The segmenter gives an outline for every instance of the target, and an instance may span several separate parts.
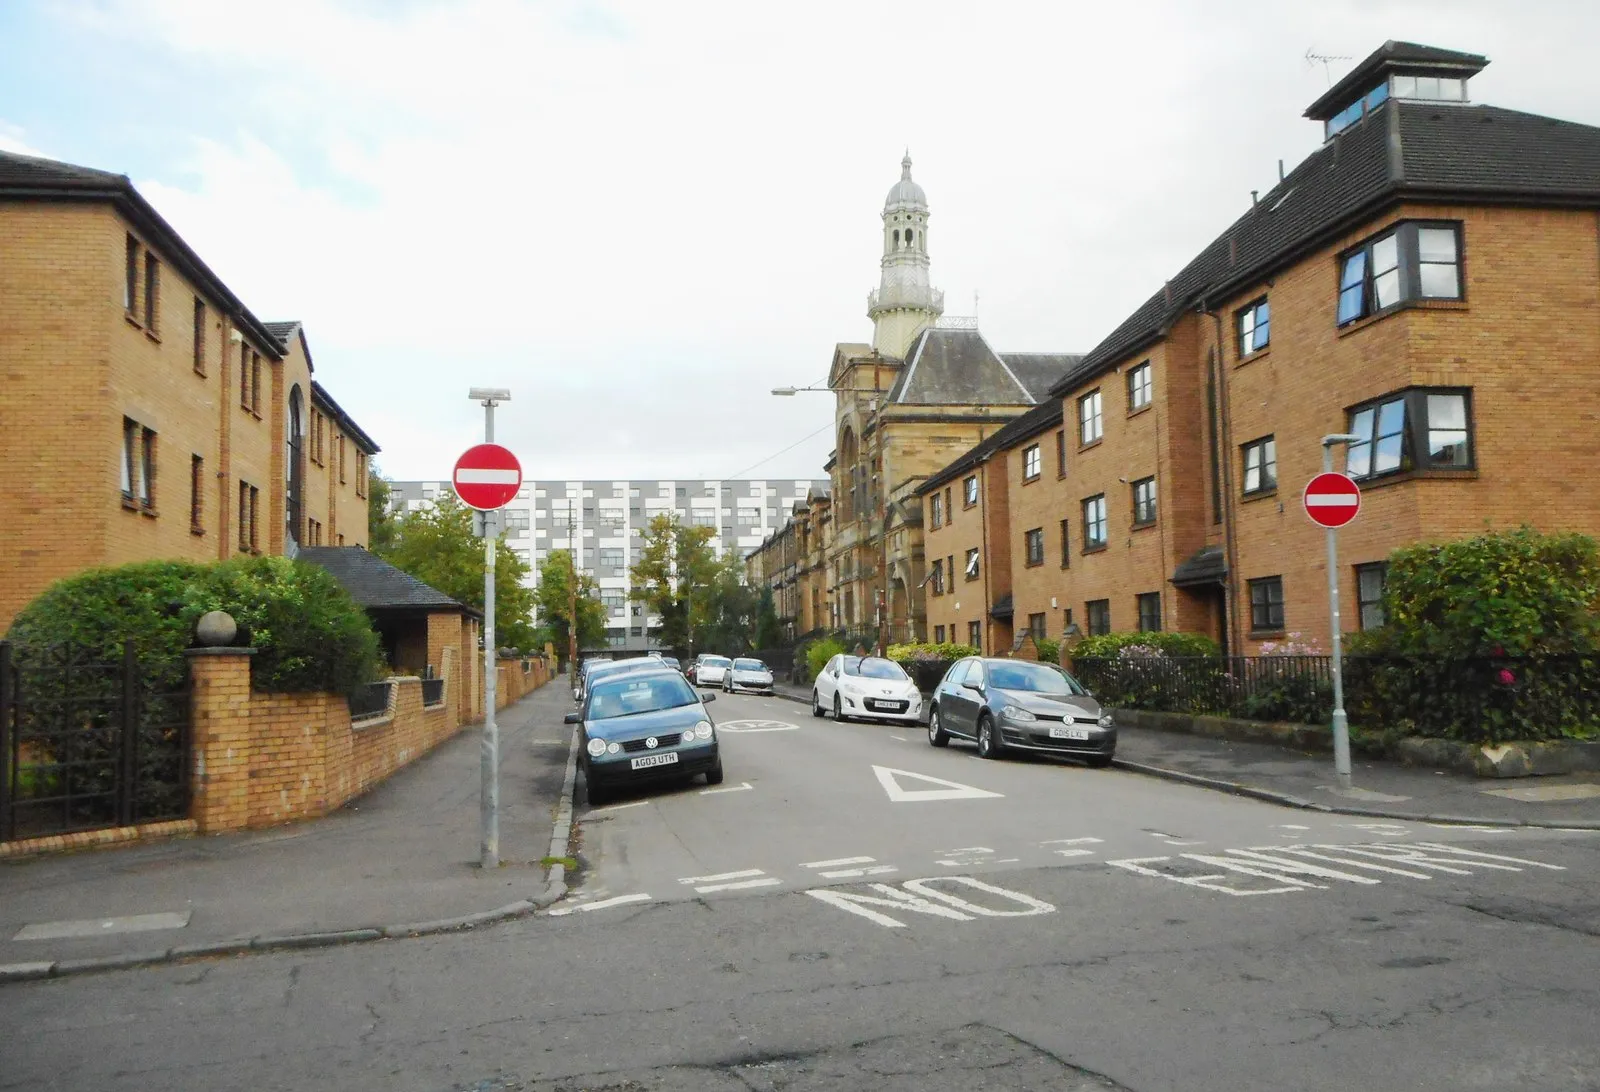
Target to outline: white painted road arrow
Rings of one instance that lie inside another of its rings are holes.
[[[964,799],[999,798],[1002,794],[923,774],[874,765],[872,769],[892,802],[917,802]],[[942,787],[931,789],[907,789],[900,784],[901,779],[930,783]]]

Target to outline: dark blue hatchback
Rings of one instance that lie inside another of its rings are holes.
[[[714,694],[698,695],[680,674],[664,667],[659,670],[638,670],[592,681],[580,712],[566,714],[566,723],[581,723],[584,735],[584,767],[589,805],[603,803],[618,786],[705,774],[707,785],[721,784],[724,777],[714,725],[704,704],[714,700]]]

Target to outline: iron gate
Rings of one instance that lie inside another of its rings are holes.
[[[0,641],[0,841],[188,817],[190,793],[190,705],[186,671],[175,681],[152,682],[141,671],[132,641],[125,644],[120,661],[94,657],[82,648],[63,646],[35,649]]]

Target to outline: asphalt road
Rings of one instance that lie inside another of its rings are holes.
[[[1487,831],[1317,816],[1114,771],[1043,761],[983,762],[959,745],[936,751],[918,731],[812,720],[804,707],[779,700],[724,696],[712,708],[722,730],[726,783],[652,790],[579,815],[580,887],[549,914],[469,934],[252,957],[12,986],[0,991],[0,1089],[152,1089],[793,1090],[1129,1089],[1138,1092],[1258,1089],[1600,1089],[1594,1012],[1600,1011],[1600,835],[1531,830]]]

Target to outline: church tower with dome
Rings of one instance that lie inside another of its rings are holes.
[[[883,250],[879,288],[869,295],[868,316],[874,323],[872,347],[884,355],[901,359],[917,334],[934,323],[943,312],[943,293],[931,288],[927,239],[929,212],[924,191],[911,177],[912,162],[908,150],[902,161],[901,179],[890,189],[883,210]]]

